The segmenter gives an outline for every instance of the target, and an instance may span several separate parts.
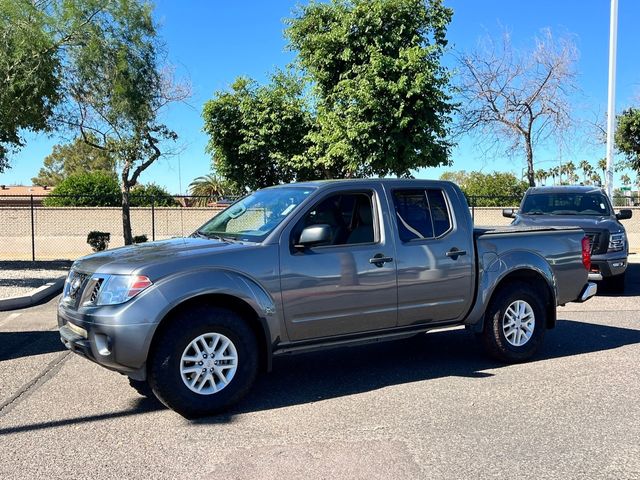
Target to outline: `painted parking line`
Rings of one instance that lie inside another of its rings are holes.
[[[0,321],[0,327],[5,325],[9,323],[12,320],[20,316],[22,314],[20,313],[12,313],[8,315],[7,318],[2,321]]]

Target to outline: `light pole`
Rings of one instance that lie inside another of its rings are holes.
[[[608,87],[608,101],[606,151],[607,165],[605,179],[607,194],[611,200],[613,196],[613,158],[615,119],[615,91],[616,69],[617,35],[618,0],[611,0],[610,23],[609,58]]]

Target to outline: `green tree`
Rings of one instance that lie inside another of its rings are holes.
[[[640,109],[634,108],[629,108],[620,115],[617,120],[617,125],[615,135],[615,142],[617,147],[625,156],[630,167],[637,172],[640,172]]]
[[[458,184],[468,198],[470,198],[475,206],[503,206],[509,203],[516,205],[521,199],[528,187],[528,182],[522,180],[518,180],[516,176],[509,172],[495,172],[487,174],[476,171],[467,172],[462,170],[458,172],[446,172],[441,175],[441,180],[453,181]]]
[[[454,109],[449,92],[449,73],[440,61],[447,44],[445,36],[453,11],[444,7],[440,0],[333,0],[328,3],[312,2],[301,7],[288,22],[287,34],[291,49],[297,51],[299,64],[308,74],[313,86],[316,121],[308,136],[311,145],[305,155],[306,166],[318,165],[324,176],[410,175],[412,169],[449,164],[451,144],[448,138],[450,117]]]
[[[63,180],[54,188],[52,192],[43,202],[45,206],[57,207],[68,206],[94,206],[111,207],[120,205],[120,188],[117,179],[113,174],[102,171],[94,172],[76,173],[69,176]]]
[[[159,113],[170,103],[184,99],[188,94],[188,88],[175,82],[170,71],[162,66],[161,48],[152,16],[152,5],[134,0],[103,1],[97,0],[69,0],[60,2],[60,17],[64,24],[62,28],[76,32],[74,41],[65,46],[65,91],[69,92],[64,119],[66,126],[76,130],[87,144],[115,158],[120,170],[121,198],[124,244],[132,244],[130,208],[130,192],[137,185],[140,175],[154,162],[168,152],[168,145],[177,139],[176,133],[159,121]]]
[[[583,183],[588,184],[590,176],[593,170],[592,166],[590,164],[587,160],[581,160],[579,164],[579,168],[582,170],[583,176]]]
[[[602,172],[602,177],[600,178],[606,178],[607,160],[606,158],[603,158],[598,161],[597,166]]]
[[[197,177],[190,183],[189,188],[190,194],[197,197],[194,202],[197,205],[202,206],[206,206],[210,201],[214,201],[224,197],[226,195],[232,194],[233,190],[227,182],[214,174],[208,174],[208,175]]]
[[[210,137],[207,149],[213,155],[215,171],[229,181],[233,190],[252,190],[280,183],[313,178],[318,174],[314,166],[301,158],[307,147],[305,139],[312,125],[312,118],[307,108],[303,94],[304,84],[295,75],[285,72],[277,72],[268,85],[261,86],[248,78],[239,78],[231,85],[231,91],[219,92],[205,104],[203,114],[205,131]]]
[[[535,173],[535,179],[538,185],[539,186],[544,184],[549,175],[547,171],[543,169],[537,169]]]
[[[49,16],[39,7],[39,3],[28,0],[0,0],[0,77],[1,81],[0,92],[0,174],[9,166],[8,155],[25,144],[20,131],[43,131],[51,129],[50,118],[61,97],[61,83],[60,78],[61,64],[56,47],[56,40],[48,27]]]
[[[138,184],[131,189],[130,200],[130,206],[135,207],[145,207],[153,205],[161,207],[177,206],[177,203],[174,197],[164,188],[154,183],[150,183],[146,184]]]
[[[33,185],[54,187],[61,181],[73,174],[89,171],[104,171],[113,173],[115,176],[116,166],[114,157],[107,151],[102,149],[98,149],[90,145],[81,138],[76,138],[73,142],[66,144],[53,146],[52,153],[44,158],[43,166],[36,177],[32,178]],[[96,143],[97,139],[89,133],[89,137],[92,143]]]

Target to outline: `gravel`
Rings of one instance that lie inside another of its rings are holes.
[[[72,262],[68,261],[38,261],[34,262],[26,261],[0,261],[0,299],[26,295],[41,286],[67,274]]]

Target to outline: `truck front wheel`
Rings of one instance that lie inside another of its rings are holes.
[[[520,282],[514,282],[501,288],[494,296],[486,312],[484,327],[481,337],[482,342],[488,353],[493,357],[501,361],[510,363],[526,361],[534,355],[540,346],[544,336],[547,317],[542,299],[544,294],[530,285]]]
[[[180,313],[161,334],[150,357],[148,375],[149,383],[160,402],[189,419],[218,413],[237,402],[248,392],[256,377],[258,369],[257,344],[255,336],[243,318],[231,310],[208,306],[197,306]]]

